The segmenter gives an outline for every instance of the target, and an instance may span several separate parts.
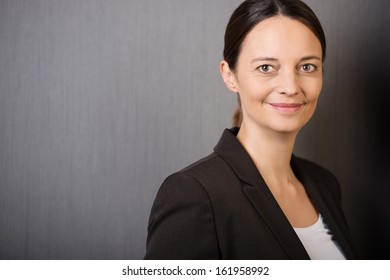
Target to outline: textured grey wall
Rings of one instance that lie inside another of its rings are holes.
[[[223,129],[230,126],[231,115],[235,107],[235,96],[226,90],[219,75],[218,66],[222,54],[224,29],[231,13],[242,0],[141,0],[66,0],[0,0],[0,259],[139,259],[143,257],[149,211],[156,192],[163,179],[172,172],[211,152]],[[296,153],[317,161],[335,172],[342,184],[346,212],[362,258],[389,258],[390,247],[388,242],[390,213],[388,204],[389,192],[385,177],[388,173],[388,150],[384,125],[389,97],[385,85],[389,80],[389,2],[385,0],[327,0],[307,0],[322,20],[328,38],[329,48],[325,77],[325,85],[316,116],[302,132],[296,147]]]

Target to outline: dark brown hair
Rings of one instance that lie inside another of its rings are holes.
[[[231,17],[226,28],[225,37],[225,42],[223,54],[224,60],[228,63],[231,70],[235,71],[242,44],[249,32],[259,23],[268,18],[278,15],[282,15],[291,18],[300,22],[309,28],[319,40],[322,48],[322,58],[324,62],[326,51],[326,38],[322,27],[317,17],[310,7],[300,0],[246,0],[236,8]],[[242,112],[240,99],[238,95],[238,107],[233,117],[233,126],[240,126],[242,121]]]

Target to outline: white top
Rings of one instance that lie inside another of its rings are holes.
[[[332,240],[332,234],[324,223],[321,214],[316,223],[308,227],[304,228],[294,228],[295,231],[302,243],[311,259],[314,260],[346,260],[336,241]]]

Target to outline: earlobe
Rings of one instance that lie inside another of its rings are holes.
[[[229,90],[235,93],[239,92],[238,87],[236,80],[235,74],[233,72],[226,61],[222,61],[220,64],[220,72],[222,77],[225,84]]]

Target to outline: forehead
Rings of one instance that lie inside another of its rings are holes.
[[[241,52],[241,56],[264,56],[278,58],[285,58],[298,56],[315,55],[321,57],[322,55],[322,48],[319,40],[309,28],[299,21],[283,16],[278,15],[267,19],[257,24],[247,35],[242,45]]]

